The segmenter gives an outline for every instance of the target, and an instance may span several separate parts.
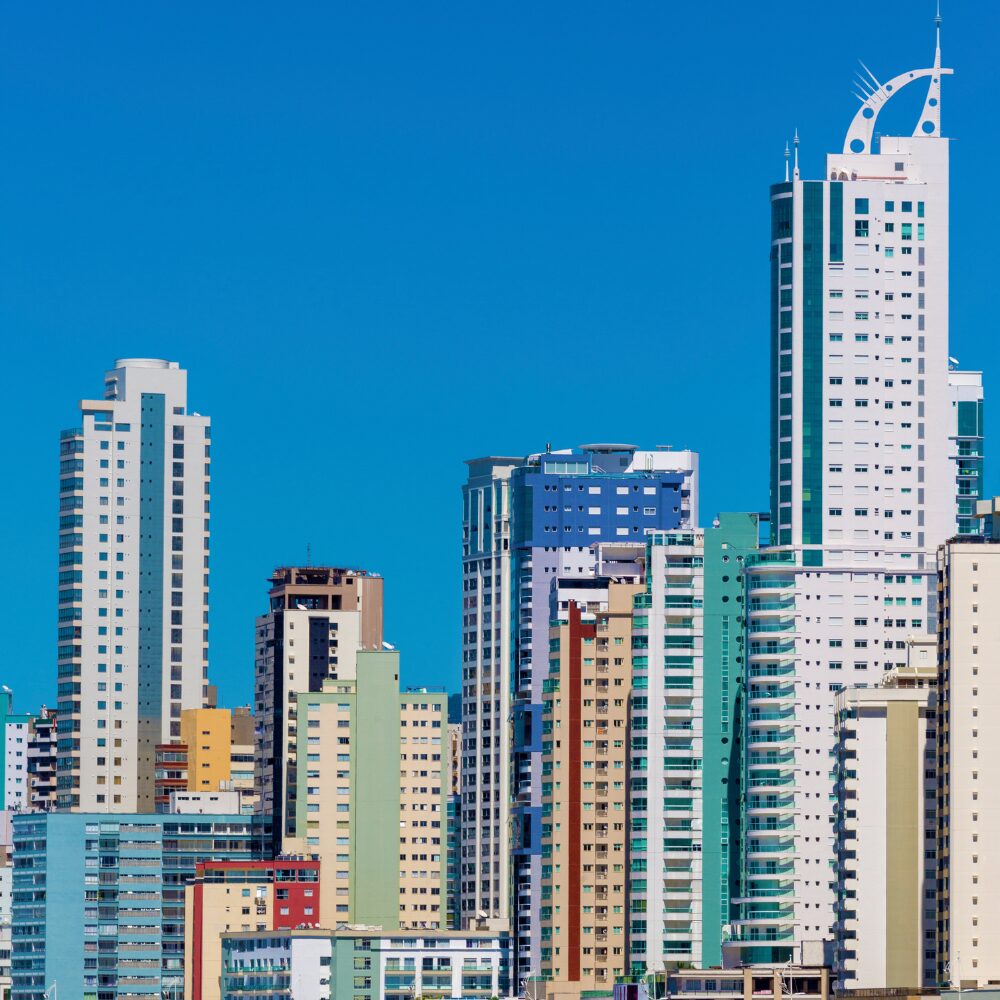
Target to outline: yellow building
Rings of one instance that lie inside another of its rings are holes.
[[[631,577],[627,583],[604,579],[602,587],[583,590],[572,581],[559,581],[559,621],[551,630],[549,673],[543,696],[542,859],[542,951],[541,974],[547,997],[575,997],[583,991],[610,990],[626,968],[627,875],[626,852],[628,713],[632,674],[631,633],[633,596],[641,591],[641,585]]]
[[[231,776],[231,731],[232,723],[230,710],[216,708],[185,709],[181,713],[180,742],[187,746],[187,788],[188,792],[217,791],[227,786]]]

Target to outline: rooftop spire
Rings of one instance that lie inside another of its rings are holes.
[[[799,163],[799,147],[800,141],[797,128],[796,127],[794,134],[793,142],[794,150],[794,165],[793,176],[795,180],[798,180],[800,176]]]
[[[953,70],[941,67],[940,31],[942,20],[940,12],[940,0],[937,0],[935,20],[936,36],[936,46],[933,66],[900,74],[884,84],[880,84],[874,74],[861,62],[862,68],[867,76],[858,75],[855,81],[856,94],[862,105],[854,117],[845,140],[844,153],[868,154],[874,152],[873,139],[877,116],[884,106],[900,89],[917,79],[926,78],[930,80],[924,106],[913,135],[919,137],[941,137],[940,103],[941,99],[941,76],[953,74]]]
[[[786,141],[784,153],[785,167],[785,182],[789,182],[789,166],[790,152],[789,143]]]

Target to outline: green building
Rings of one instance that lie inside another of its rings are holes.
[[[629,766],[629,964],[633,974],[692,965],[706,968],[721,965],[725,928],[734,917],[740,883],[741,739],[742,684],[744,665],[744,562],[759,546],[761,515],[749,513],[721,513],[711,528],[660,532],[649,535],[646,548],[646,592],[636,597],[633,619],[633,678]]]
[[[328,927],[349,923],[395,928],[441,929],[447,926],[447,801],[450,788],[446,693],[418,689],[399,691],[399,653],[394,651],[362,651],[357,654],[356,679],[325,680],[322,691],[297,694],[294,834],[285,838],[284,850],[318,855],[322,861],[320,925]]]

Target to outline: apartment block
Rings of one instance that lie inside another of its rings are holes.
[[[629,787],[630,858],[629,927],[630,973],[693,964],[709,967],[722,963],[725,931],[738,914],[740,904],[768,906],[754,891],[748,900],[741,899],[743,856],[754,866],[780,843],[786,831],[769,815],[756,816],[741,830],[741,793],[758,796],[774,782],[767,756],[792,738],[791,715],[772,711],[751,715],[743,733],[743,688],[746,653],[743,630],[745,564],[758,551],[763,518],[754,513],[721,513],[710,528],[652,533],[645,544],[645,591],[636,598],[633,625],[633,677]],[[759,596],[750,607],[761,607]]]
[[[834,967],[839,989],[860,990],[916,989],[936,986],[936,908],[937,886],[936,841],[936,643],[913,641],[911,649],[925,658],[884,674],[877,687],[849,687],[838,693],[836,702],[837,776],[835,809],[837,850],[836,959]]]
[[[630,563],[631,573],[585,581],[559,581],[554,622],[549,634],[549,661],[542,716],[542,904],[538,914],[542,942],[540,975],[558,996],[580,996],[582,992],[609,988],[626,972],[629,710],[632,682],[632,601],[642,589],[642,564]]]
[[[280,858],[275,860],[206,862],[196,865],[194,880],[185,887],[185,975],[184,996],[190,1000],[218,1000],[221,996],[222,954],[221,935],[231,932],[272,931],[315,925],[318,921],[320,893],[318,860],[297,858]]]
[[[463,750],[458,818],[460,825],[460,919],[464,926],[486,919],[497,930],[510,925],[510,861],[509,838],[510,806],[510,613],[510,473],[524,459],[492,456],[468,461],[468,482],[463,486],[462,689]]]
[[[43,705],[38,715],[33,720],[28,746],[27,760],[29,787],[29,811],[48,811],[56,807],[56,714]]]
[[[227,934],[222,937],[223,1000],[265,996],[278,1000],[408,1000],[416,996],[468,1000],[511,995],[509,979],[509,941],[505,936],[490,932],[452,931],[423,931],[408,934],[388,933],[377,927],[346,926],[335,930],[293,930],[280,934],[267,932]]]
[[[180,738],[180,711],[203,706],[207,694],[210,489],[210,419],[187,410],[187,373],[174,362],[154,359],[123,359],[105,375],[103,398],[81,400],[79,425],[60,435],[59,497],[57,801],[59,808],[91,812],[154,812],[155,745]]]
[[[14,693],[5,686],[0,691],[0,781],[0,810],[15,812],[25,811],[31,807],[31,788],[29,770],[29,759],[31,740],[35,720],[33,715],[14,713]]]
[[[348,679],[326,679],[322,690],[299,692],[296,701],[297,739],[296,812],[283,845],[285,853],[315,855],[321,860],[323,889],[319,923],[329,928],[345,922],[377,925],[385,928],[442,929],[447,924],[447,805],[450,789],[446,693],[399,689],[399,653],[394,651],[361,651]]]
[[[748,712],[793,715],[794,736],[775,749],[770,814],[786,834],[768,857],[748,861],[747,895],[771,887],[767,908],[749,902],[733,932],[750,962],[785,962],[798,944],[822,940],[832,957],[836,939],[835,840],[826,805],[834,791],[835,700],[841,688],[875,686],[883,673],[906,663],[906,638],[934,630],[936,548],[967,526],[981,444],[979,373],[957,373],[949,348],[950,141],[942,135],[941,101],[944,78],[939,33],[931,65],[898,74],[883,84],[867,76],[841,150],[828,154],[822,176],[805,180],[798,165],[770,190],[771,545],[746,571],[751,603],[748,619],[749,664]],[[926,93],[912,135],[887,135],[879,126],[880,111],[911,83]],[[754,611],[752,598],[766,595],[773,612]],[[764,817],[750,806],[746,822]]]
[[[381,650],[383,639],[383,578],[364,570],[311,566],[307,567],[278,567],[270,579],[268,611],[256,621],[255,670],[255,712],[259,734],[255,742],[255,777],[261,810],[274,818],[275,852],[281,849],[281,837],[293,835],[297,802],[297,694],[322,691],[325,680],[352,680],[358,650]]]
[[[991,848],[993,835],[1000,821],[1000,788],[994,779],[1000,768],[1000,740],[995,722],[1000,712],[1000,677],[994,667],[1000,657],[1000,529],[1000,497],[978,503],[977,514],[986,522],[985,539],[954,538],[940,547],[938,554],[938,716],[937,961],[937,978],[960,988],[984,987],[1000,980],[1000,959],[995,944],[1000,934],[1000,911],[995,904],[1000,892],[1000,862]]]
[[[13,929],[13,997],[17,1000],[45,1000],[54,981],[65,996],[102,1000],[148,995],[184,996],[185,888],[199,862],[260,859],[270,842],[269,818],[236,815],[164,816],[141,814],[22,813],[14,818]]]
[[[254,759],[254,720],[248,709],[205,708],[181,711],[181,740],[156,746],[155,794],[156,812],[174,812],[178,793],[187,801],[191,801],[190,796],[205,793],[236,792],[240,807],[234,811],[253,812],[256,799],[253,765]]]
[[[539,968],[542,946],[539,921],[542,854],[542,729],[543,687],[549,670],[548,636],[553,594],[558,581],[593,579],[600,543],[641,543],[653,532],[694,525],[697,518],[697,454],[664,448],[646,452],[630,445],[595,444],[568,451],[530,455],[510,473],[511,623],[512,642],[509,681],[512,692],[511,723],[511,854],[513,898],[511,922],[515,940],[515,974],[520,977]],[[478,749],[470,732],[463,753],[463,766]],[[466,815],[477,808],[463,784],[463,810]]]

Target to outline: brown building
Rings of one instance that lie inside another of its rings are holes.
[[[632,676],[631,633],[633,596],[642,590],[639,576],[615,580],[559,581],[557,622],[551,630],[549,672],[543,695],[542,767],[542,951],[541,976],[546,983],[546,996],[573,997],[584,991],[610,990],[626,969],[627,873],[626,859],[627,807],[628,711]]]

